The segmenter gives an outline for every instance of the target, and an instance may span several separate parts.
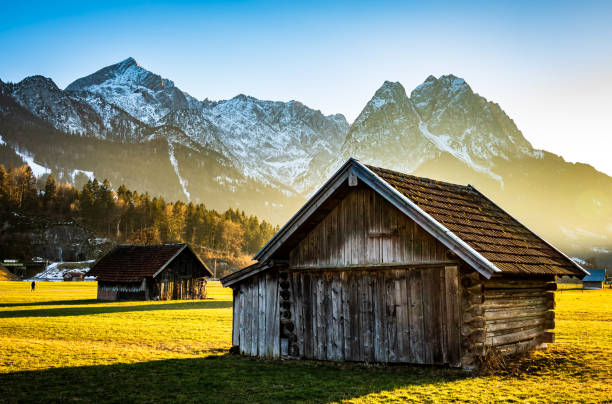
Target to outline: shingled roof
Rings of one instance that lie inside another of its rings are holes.
[[[483,256],[504,273],[521,274],[543,274],[574,275],[577,271],[576,264],[531,231],[470,185],[464,186],[413,176],[374,166],[367,166],[371,171],[413,202],[428,214]]]
[[[139,282],[148,277],[154,277],[162,270],[176,257],[185,250],[190,251],[205,270],[208,276],[212,276],[212,273],[187,244],[183,243],[177,244],[147,245],[118,245],[112,250],[98,261],[94,265],[87,274],[87,276],[96,276],[99,281],[120,282]]]
[[[409,175],[382,168],[364,165],[351,157],[306,203],[254,257],[258,263],[220,279],[224,286],[228,286],[270,268],[276,258],[282,259],[283,252],[305,226],[312,225],[312,219],[328,200],[337,199],[342,189],[359,181],[373,189],[433,236],[466,263],[487,278],[496,275],[575,275],[581,277],[589,274],[583,268],[530,230],[470,185],[464,186]]]

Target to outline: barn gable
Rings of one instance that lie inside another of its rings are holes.
[[[305,235],[289,253],[289,264],[291,268],[333,267],[361,267],[383,265],[395,265],[425,263],[450,263],[452,256],[446,247],[396,208],[389,202],[369,187],[363,185],[354,187],[346,195],[316,226]]]

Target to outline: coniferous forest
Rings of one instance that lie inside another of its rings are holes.
[[[28,165],[7,168],[0,164],[0,222],[5,223],[20,218],[41,218],[54,221],[72,221],[84,227],[97,237],[110,239],[115,243],[152,244],[176,242],[187,242],[201,253],[212,252],[225,257],[243,257],[254,254],[271,238],[278,228],[253,216],[248,216],[242,211],[231,209],[221,212],[209,209],[203,204],[184,203],[180,201],[168,202],[162,198],[128,189],[123,185],[113,189],[108,181],[90,180],[80,189],[58,182],[52,174],[37,179]],[[28,259],[28,249],[23,247],[29,240],[8,240],[3,237],[1,249],[7,255]]]

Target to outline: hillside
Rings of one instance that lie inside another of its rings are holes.
[[[253,216],[248,216],[242,211],[230,209],[222,212],[207,208],[202,204],[167,202],[162,198],[129,189],[123,185],[114,190],[106,179],[101,183],[94,179],[89,181],[79,190],[69,185],[57,183],[52,174],[43,181],[35,177],[29,166],[5,169],[0,163],[0,256],[28,260],[37,257],[54,262],[95,260],[118,243],[141,244],[155,244],[181,242],[189,243],[195,251],[213,267],[219,260],[219,275],[228,270],[247,265],[249,260],[278,229],[272,225]],[[49,266],[49,276],[56,277],[61,273],[57,272],[65,267]],[[76,265],[76,269],[83,269],[88,265]]]

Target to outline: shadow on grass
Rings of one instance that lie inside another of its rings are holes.
[[[46,301],[34,302],[12,303],[0,303],[0,308],[15,307],[41,306],[60,305],[79,305],[96,304],[101,302],[95,299],[85,299],[77,300],[71,299],[73,300],[62,300]]]
[[[448,382],[469,377],[463,372],[441,368],[401,366],[371,366],[360,364],[335,364],[304,361],[266,361],[230,355],[223,355],[204,358],[168,360],[139,363],[63,368],[0,374],[0,397],[9,397],[15,401],[27,401],[34,397],[40,402],[52,401],[123,402],[207,402],[215,403],[236,402],[292,402],[296,401],[319,402],[339,401],[411,385],[425,385]]]
[[[192,301],[180,303],[165,303],[134,305],[105,305],[96,300],[73,300],[64,302],[65,301],[52,301],[44,302],[40,305],[79,304],[85,304],[91,306],[83,307],[76,307],[24,310],[0,311],[0,318],[41,317],[52,317],[75,316],[116,313],[167,310],[204,309],[219,309],[232,307],[232,301]],[[11,307],[24,306],[30,306],[28,302],[27,304],[16,305]]]

